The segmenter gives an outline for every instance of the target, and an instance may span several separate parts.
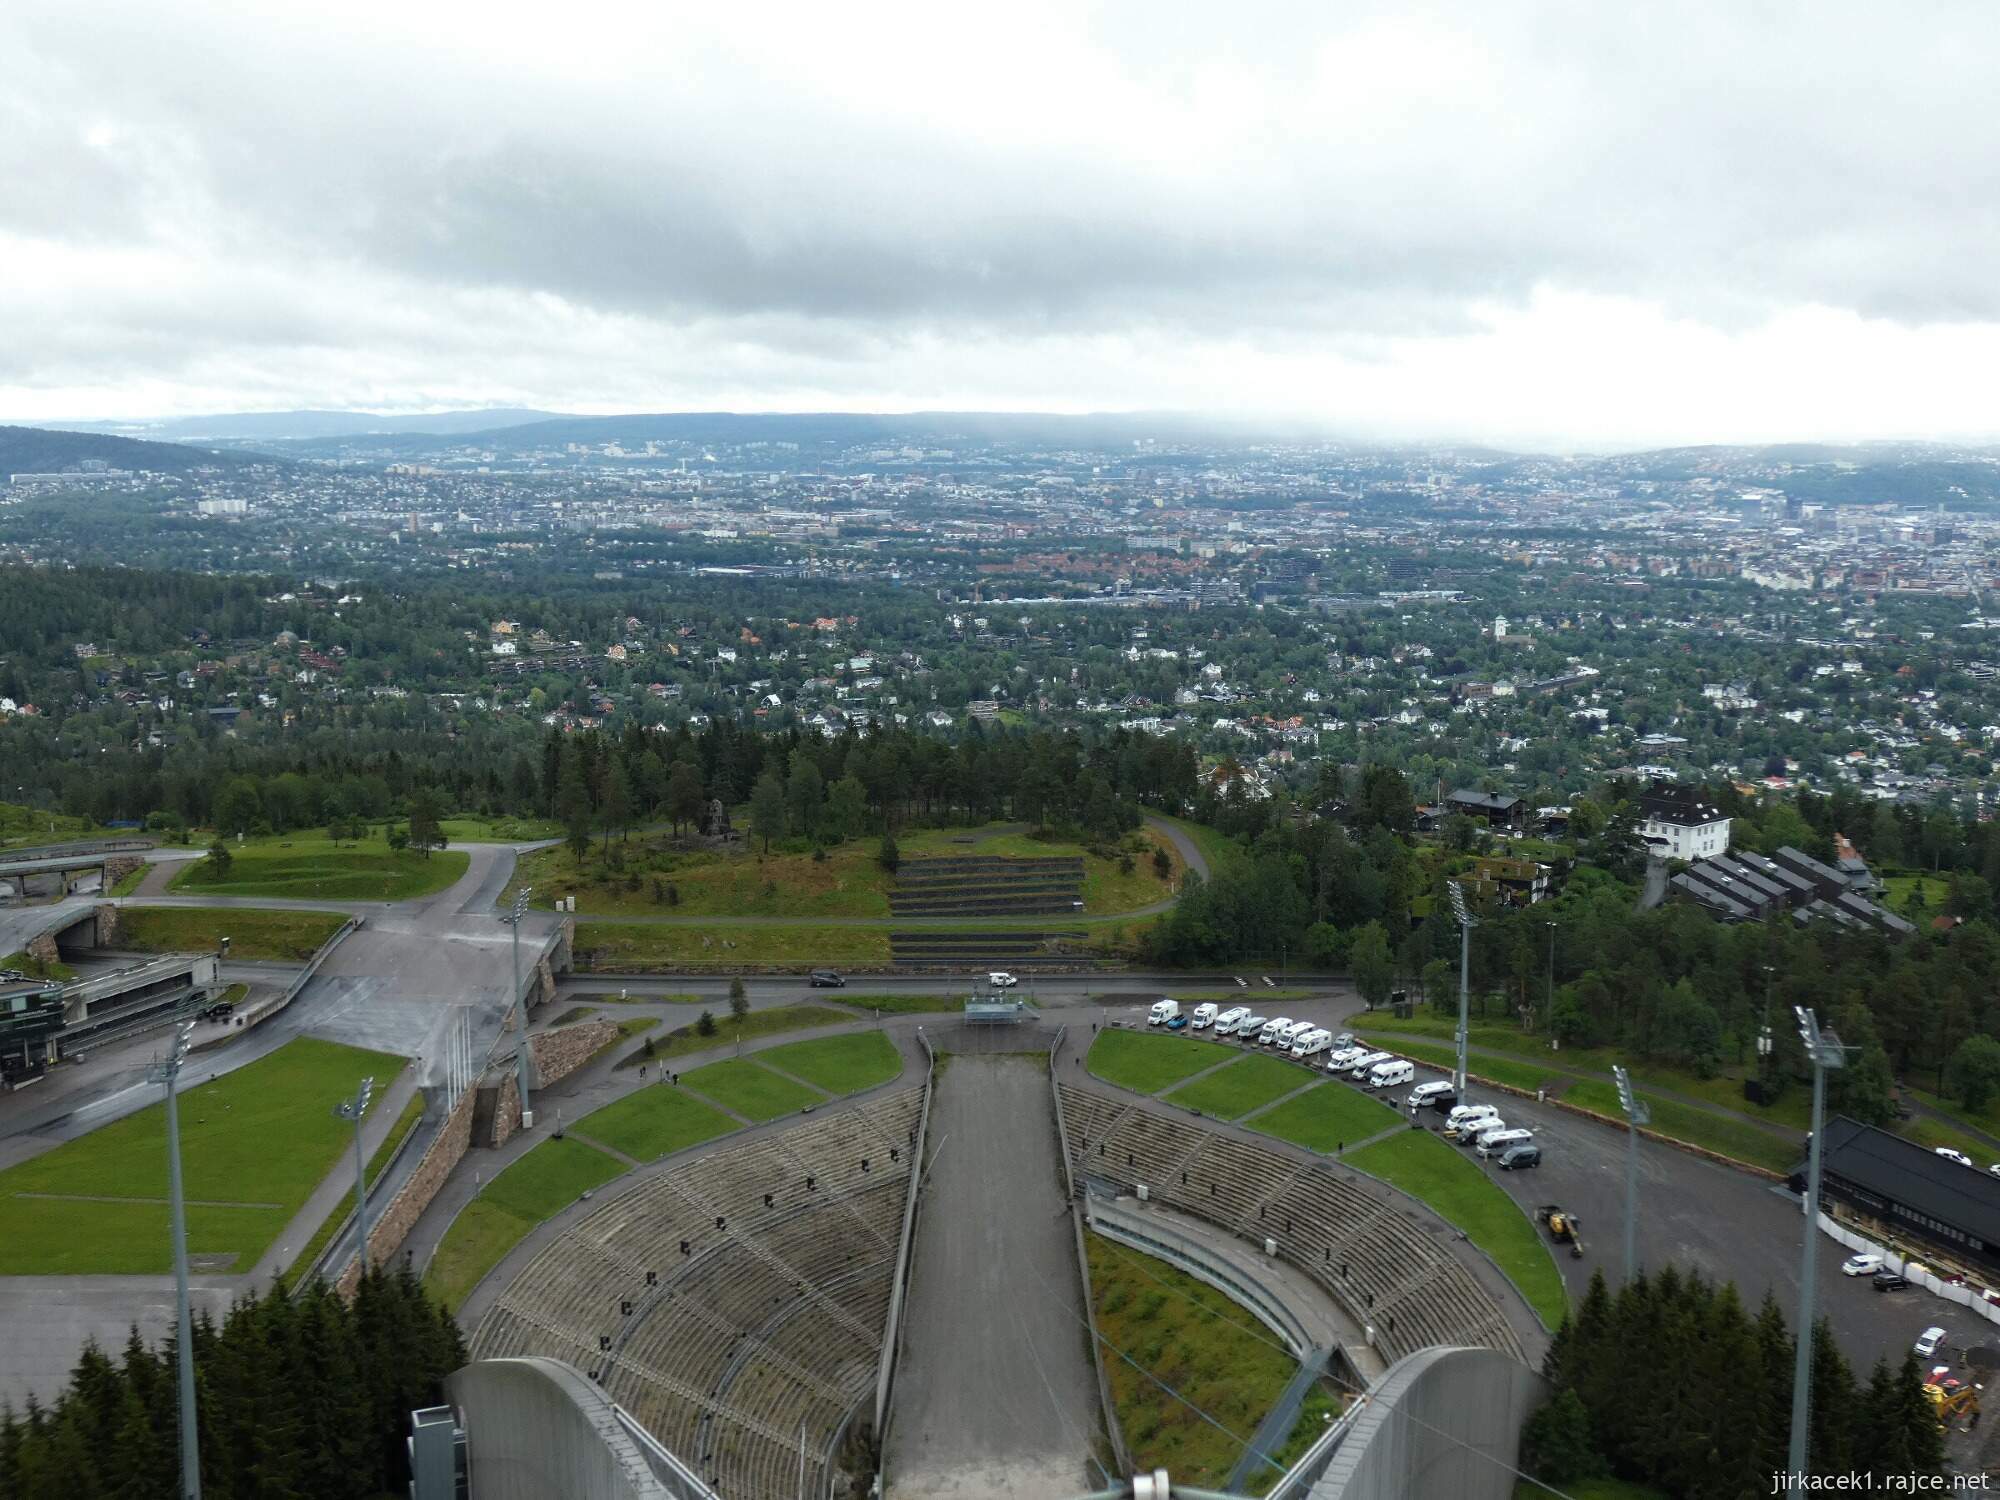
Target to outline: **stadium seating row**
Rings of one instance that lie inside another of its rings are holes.
[[[474,1359],[538,1353],[564,1359],[592,1376],[652,1433],[730,1497],[793,1497],[798,1491],[802,1434],[808,1482],[817,1493],[825,1485],[824,1454],[846,1417],[873,1388],[889,1302],[922,1087],[816,1116],[811,1122],[635,1173],[629,1187],[554,1237],[511,1280],[470,1340]]]
[[[1521,1343],[1500,1307],[1440,1241],[1439,1226],[1381,1187],[1282,1152],[1066,1084],[1057,1085],[1076,1176],[1148,1188],[1149,1197],[1253,1240],[1276,1239],[1281,1254],[1324,1286],[1358,1322],[1375,1327],[1378,1347],[1389,1360],[1434,1344],[1484,1345],[1522,1358]]]

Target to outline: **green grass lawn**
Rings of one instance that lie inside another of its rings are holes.
[[[1230,1121],[1313,1082],[1313,1075],[1301,1066],[1270,1056],[1244,1055],[1218,1071],[1188,1083],[1163,1096],[1164,1101]]]
[[[21,804],[0,802],[0,847],[27,846],[81,839],[101,833],[88,819],[64,814],[51,813]]]
[[[553,819],[510,817],[493,817],[465,814],[441,820],[440,826],[450,843],[473,842],[496,842],[515,843],[562,837],[565,829]]]
[[[880,1032],[871,1031],[785,1044],[755,1054],[758,1062],[770,1064],[833,1094],[843,1095],[871,1088],[896,1078],[902,1072],[902,1058],[893,1043]]]
[[[1959,1130],[1955,1129],[1947,1122],[1918,1117],[1896,1124],[1896,1133],[1929,1149],[1948,1147],[1962,1152],[1982,1169],[2000,1157],[1990,1146]],[[1794,1152],[1793,1161],[1799,1159]]]
[[[300,1038],[256,1062],[207,1083],[198,1056],[186,1068],[179,1106],[184,1188],[189,1204],[191,1254],[235,1257],[228,1269],[245,1272],[284,1227],[350,1144],[349,1128],[331,1112],[366,1074],[385,1090],[407,1063],[404,1058]],[[170,1269],[164,1105],[156,1103],[0,1174],[0,1203],[5,1205],[6,1232],[0,1234],[0,1275],[156,1274]],[[54,1198],[23,1198],[21,1194],[78,1195]],[[251,1204],[257,1207],[211,1207],[206,1204]]]
[[[336,843],[321,833],[300,832],[230,846],[230,866],[221,871],[210,858],[183,865],[169,885],[175,893],[338,900],[404,900],[444,890],[465,873],[470,857],[462,851],[447,850],[426,854],[392,851],[378,834],[357,843]]]
[[[770,1120],[822,1101],[823,1096],[746,1058],[731,1058],[704,1065],[680,1074],[680,1086],[693,1090],[756,1123]]]
[[[576,1121],[575,1130],[644,1163],[739,1128],[728,1116],[674,1086],[663,1085],[642,1087]]]
[[[1179,1483],[1214,1488],[1225,1483],[1241,1451],[1229,1433],[1252,1434],[1297,1370],[1297,1363],[1265,1328],[1222,1293],[1166,1263],[1091,1232],[1084,1237],[1094,1311],[1105,1347],[1099,1350],[1121,1430],[1139,1469],[1168,1468]],[[1340,1402],[1323,1381],[1309,1393],[1293,1433],[1316,1435]],[[1281,1471],[1267,1466],[1248,1486],[1261,1494]]]
[[[150,870],[150,866],[142,863],[116,880],[104,894],[110,897],[123,897],[132,894],[145,879]]]
[[[1923,916],[1934,916],[1942,913],[1949,895],[1948,881],[1940,877],[1915,874],[1895,874],[1883,879],[1885,904],[1902,915],[1909,916],[1911,899],[1921,889],[1924,899]]]
[[[575,941],[580,967],[602,971],[644,971],[664,967],[710,966],[723,968],[759,963],[804,967],[864,963],[888,964],[891,955],[887,928],[798,925],[730,926],[725,924],[655,925],[599,920],[579,920]],[[586,898],[579,903],[585,917],[593,910]]]
[[[1255,989],[1233,989],[1184,992],[1180,991],[1169,992],[1168,997],[1186,1005],[1203,1002],[1214,1002],[1227,1007],[1231,1005],[1296,1000],[1310,997],[1313,992],[1302,988],[1269,988],[1259,987]]]
[[[851,1023],[857,1018],[851,1013],[816,1003],[754,1010],[739,1022],[720,1006],[715,1017],[715,1034],[707,1036],[700,1035],[698,1019],[675,1028],[665,1039],[655,1038],[651,1054],[641,1049],[620,1060],[618,1067],[635,1067],[643,1063],[670,1060],[731,1045],[740,1040],[747,1040],[799,1030]]]
[[[1542,1236],[1524,1212],[1486,1176],[1474,1159],[1427,1130],[1407,1130],[1342,1158],[1345,1163],[1375,1175],[1426,1203],[1448,1222],[1460,1228],[1502,1268],[1550,1328],[1558,1326],[1568,1303],[1561,1278]]]
[[[1398,1123],[1400,1115],[1373,1097],[1343,1083],[1328,1081],[1309,1092],[1290,1099],[1250,1122],[1250,1128],[1320,1152],[1331,1152],[1364,1139]]]
[[[425,1286],[455,1311],[475,1286],[506,1254],[539,1224],[576,1200],[582,1194],[624,1173],[625,1165],[609,1155],[574,1139],[544,1139],[486,1184],[477,1198],[456,1216],[425,1272]]]
[[[127,906],[120,908],[118,948],[152,952],[213,952],[224,935],[231,939],[230,956],[237,960],[272,960],[302,962],[309,959],[346,920],[337,913],[170,907]]]
[[[1469,1071],[1473,1076],[1532,1091],[1561,1076],[1538,1064],[1473,1055],[1468,1058]],[[1355,1034],[1375,1046],[1449,1072],[1455,1065],[1455,1052],[1452,1047],[1372,1028]]]
[[[1096,1037],[1087,1056],[1087,1067],[1096,1076],[1121,1087],[1150,1095],[1231,1057],[1231,1051],[1216,1044],[1198,1042],[1165,1033],[1118,1030],[1105,1030]]]
[[[365,1170],[371,1196],[378,1181],[404,1139],[416,1128],[424,1113],[425,1103],[421,1090],[413,1094],[392,1126],[389,1134],[368,1160]],[[313,1263],[351,1209],[351,1197],[336,1204],[308,1242],[294,1255],[280,1277],[282,1283],[289,1285],[293,1277],[303,1274]]]
[[[622,994],[607,992],[580,993],[572,997],[577,1001],[593,1004],[690,1004],[715,1003],[711,1000],[705,1002],[704,997],[691,993],[648,993]]]

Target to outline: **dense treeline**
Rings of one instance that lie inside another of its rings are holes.
[[[194,1322],[194,1336],[203,1494],[213,1500],[339,1500],[404,1490],[410,1480],[404,1446],[410,1410],[443,1402],[442,1377],[466,1363],[465,1349],[454,1319],[426,1296],[411,1272],[376,1269],[363,1278],[351,1303],[317,1283],[294,1300],[276,1292],[249,1296],[234,1305],[219,1328],[204,1315]],[[54,1405],[0,1410],[0,1494],[24,1500],[170,1500],[179,1493],[176,1357],[171,1339],[157,1350],[145,1348],[135,1331],[119,1359],[89,1347]]]
[[[1796,1343],[1784,1315],[1768,1295],[1754,1318],[1745,1311],[1732,1285],[1717,1286],[1672,1268],[1641,1276],[1612,1296],[1599,1272],[1577,1311],[1556,1334],[1543,1366],[1552,1392],[1524,1433],[1523,1468],[1542,1482],[1557,1485],[1607,1474],[1689,1500],[1735,1500],[1769,1495],[1786,1469]],[[1814,1476],[1852,1476],[1844,1487],[1907,1485],[1914,1475],[1935,1478],[1945,1471],[1942,1438],[1913,1353],[1896,1368],[1878,1360],[1865,1385],[1859,1383],[1823,1322],[1813,1339],[1807,1472]]]

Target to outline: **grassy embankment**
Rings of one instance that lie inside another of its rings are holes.
[[[1093,1233],[1085,1238],[1094,1310],[1105,1348],[1100,1351],[1121,1430],[1139,1469],[1168,1468],[1179,1483],[1218,1489],[1226,1481],[1242,1450],[1231,1433],[1249,1439],[1298,1369],[1296,1360],[1260,1324],[1222,1293],[1165,1263]],[[1276,1464],[1251,1477],[1248,1489],[1260,1495],[1341,1407],[1340,1397],[1322,1380],[1309,1391]]]
[[[385,1090],[408,1062],[400,1057],[301,1038],[238,1070],[204,1083],[198,1061],[189,1068],[178,1102],[190,1252],[198,1269],[246,1272],[274,1241],[349,1145],[349,1129],[332,1110],[367,1075]],[[6,1232],[0,1234],[0,1275],[162,1274],[170,1269],[164,1104],[156,1103],[0,1173],[0,1205],[4,1205]]]
[[[225,935],[231,939],[231,959],[305,962],[346,921],[340,914],[327,912],[212,908],[127,906],[120,909],[120,947],[140,952],[213,952]]]
[[[336,842],[321,832],[304,831],[228,845],[230,859],[226,869],[209,857],[186,864],[176,874],[168,887],[177,894],[287,898],[291,899],[388,901],[411,899],[445,890],[465,873],[470,858],[465,852],[448,849],[427,854],[392,850],[378,832],[357,842]]]

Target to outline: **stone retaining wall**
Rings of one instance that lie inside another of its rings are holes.
[[[402,1246],[415,1225],[469,1148],[475,1093],[467,1089],[410,1176],[369,1228],[369,1259],[376,1264],[386,1263]],[[349,1261],[335,1284],[342,1295],[351,1296],[361,1275],[358,1261]]]
[[[121,880],[146,863],[139,855],[121,854],[106,859],[103,868],[102,888],[106,893]]]
[[[530,1037],[533,1077],[530,1090],[559,1082],[620,1037],[618,1026],[613,1020],[599,1018],[548,1030]],[[492,1066],[477,1091],[490,1097],[480,1108],[482,1122],[488,1122],[479,1134],[478,1145],[494,1149],[504,1144],[520,1127],[521,1113],[516,1065],[512,1059]]]

